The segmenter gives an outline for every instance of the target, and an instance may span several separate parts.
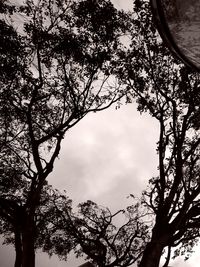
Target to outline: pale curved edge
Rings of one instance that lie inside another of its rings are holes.
[[[174,56],[180,60],[186,65],[198,72],[200,71],[200,67],[199,67],[196,65],[183,54],[175,42],[173,37],[171,33],[170,32],[167,21],[166,20],[164,12],[162,8],[161,1],[159,0],[150,0],[153,16],[159,33],[162,38]]]

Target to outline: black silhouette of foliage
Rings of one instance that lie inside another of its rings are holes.
[[[148,208],[150,213],[154,214],[153,219],[154,224],[151,230],[151,237],[144,250],[138,257],[140,267],[158,267],[164,249],[168,247],[168,253],[164,267],[169,264],[171,248],[182,245],[175,250],[174,257],[185,254],[187,258],[193,247],[199,239],[199,195],[200,191],[199,182],[199,146],[200,142],[199,133],[199,74],[194,72],[186,66],[181,65],[177,60],[173,58],[162,42],[158,35],[152,20],[150,7],[148,1],[135,1],[134,12],[130,29],[132,32],[132,41],[131,48],[127,51],[119,54],[124,59],[122,64],[115,69],[115,73],[127,84],[127,90],[133,95],[128,101],[136,100],[138,104],[138,111],[143,112],[148,111],[158,122],[160,126],[159,138],[157,150],[159,159],[158,176],[153,178],[149,182],[149,187],[143,192],[142,201],[142,205]],[[95,216],[99,217],[98,226],[101,222],[97,209],[90,215],[91,210],[87,210],[90,202],[79,207],[82,209],[86,206],[86,212],[80,222],[80,228],[76,229],[80,236],[77,240],[81,250],[77,250],[78,256],[83,252],[88,255],[88,259],[92,259],[100,266],[116,266],[113,262],[108,262],[112,257],[107,260],[104,256],[109,248],[109,244],[102,248],[102,255],[100,252],[99,233],[93,225]],[[70,218],[70,215],[65,215],[61,212],[67,225],[66,218]],[[98,242],[98,253],[95,252],[95,247]],[[134,235],[134,230],[130,231]],[[120,251],[125,251],[123,247]],[[131,259],[128,255],[126,259]],[[119,245],[123,245],[122,241]]]
[[[122,36],[126,33],[128,16],[124,13],[115,9],[111,2],[106,0],[94,1],[82,0],[78,1],[64,0],[28,0],[23,2],[4,1],[0,2],[0,36],[1,40],[0,45],[0,169],[1,176],[0,183],[1,196],[0,201],[2,225],[6,233],[6,229],[14,233],[15,237],[16,258],[15,267],[34,267],[37,231],[36,214],[41,201],[41,195],[46,184],[46,179],[53,169],[54,162],[58,155],[65,133],[90,112],[95,112],[103,110],[118,102],[126,92],[118,79],[114,76],[114,69],[120,64],[119,55],[125,48],[122,43]]]
[[[3,15],[0,20],[2,41],[0,45],[1,54],[0,97],[0,167],[1,179],[0,183],[1,195],[0,199],[1,233],[5,234],[6,242],[15,242],[16,254],[15,267],[34,267],[35,248],[41,247],[50,254],[55,253],[65,259],[70,250],[74,249],[77,256],[85,255],[99,266],[127,266],[138,261],[139,267],[158,267],[163,250],[168,247],[169,252],[164,267],[169,264],[171,248],[182,245],[175,250],[174,257],[179,256],[181,252],[187,256],[199,239],[200,194],[199,177],[199,149],[200,141],[199,134],[200,126],[199,122],[200,112],[199,107],[200,91],[199,75],[173,58],[160,39],[153,23],[148,0],[134,1],[134,11],[131,23],[128,15],[116,10],[110,2],[105,0],[93,1],[42,0],[38,1],[29,0],[23,5],[13,6],[2,0],[0,10]],[[114,214],[90,201],[80,204],[76,213],[72,211],[71,200],[50,189],[46,183],[46,179],[53,169],[54,162],[59,153],[62,140],[66,132],[90,112],[100,111],[119,101],[125,93],[127,102],[137,101],[139,112],[148,111],[160,126],[159,139],[157,149],[159,161],[158,176],[151,179],[148,187],[143,193],[141,207],[149,208],[149,213],[153,214],[153,227],[145,225],[142,221],[143,216],[147,216],[148,212],[141,213],[137,203],[125,212],[127,223],[118,228],[112,221],[121,211]],[[128,49],[123,46],[121,37],[126,34],[128,29],[132,35],[131,45]],[[43,218],[48,215],[48,222]]]
[[[113,213],[107,208],[102,207],[91,201],[84,202],[78,205],[78,209],[75,213],[68,204],[68,199],[63,195],[58,199],[51,196],[51,206],[53,216],[48,219],[49,223],[52,227],[47,227],[49,230],[42,238],[43,249],[51,255],[56,254],[62,259],[67,260],[68,247],[73,244],[73,249],[77,257],[81,257],[84,256],[96,265],[100,267],[123,266],[129,266],[138,261],[142,255],[145,245],[149,239],[149,233],[148,226],[143,221],[147,214],[140,208],[140,204],[136,202],[125,210],[120,210],[115,213]],[[54,217],[56,213],[56,220]]]
[[[164,248],[169,247],[169,252],[165,266],[169,263],[171,248],[180,245],[175,251],[175,257],[180,255],[180,253],[185,254],[187,258],[193,247],[199,239],[200,234],[199,231],[199,195],[200,191],[199,182],[199,162],[200,158],[199,149],[200,142],[199,127],[199,115],[200,85],[199,74],[184,66],[174,59],[159,37],[153,24],[149,2],[145,1],[139,1],[140,4],[134,6],[135,14],[133,18],[132,37],[132,47],[127,55],[127,60],[124,66],[119,70],[119,74],[127,84],[128,89],[132,92],[133,99],[137,100],[138,106],[138,111],[143,112],[147,111],[158,121],[160,128],[159,139],[157,149],[159,161],[158,176],[150,180],[148,189],[143,192],[143,203],[154,213],[155,217],[150,241],[147,245],[141,260],[140,267],[157,267]]]

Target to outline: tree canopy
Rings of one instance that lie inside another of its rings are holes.
[[[0,97],[0,168],[1,176],[0,185],[1,195],[0,200],[1,232],[5,231],[7,242],[15,242],[16,258],[15,267],[34,267],[35,247],[42,247],[46,252],[58,254],[61,258],[65,258],[70,250],[74,249],[77,256],[85,255],[100,267],[127,266],[137,261],[140,267],[158,267],[164,249],[168,247],[169,252],[164,267],[169,264],[171,248],[182,245],[175,250],[174,257],[183,252],[187,255],[199,238],[199,220],[200,214],[199,155],[200,137],[199,110],[200,90],[199,75],[173,58],[159,37],[152,19],[149,1],[134,1],[134,7],[132,16],[114,8],[110,1],[103,0],[97,1],[82,0],[78,1],[56,0],[27,0],[24,4],[12,5],[5,0],[0,3],[1,23],[0,34],[2,38],[0,45],[1,54]],[[160,126],[157,150],[159,160],[157,177],[150,179],[148,188],[144,191],[139,202],[128,208],[124,214],[128,222],[118,227],[113,223],[113,219],[122,212],[111,213],[109,209],[100,207],[92,201],[81,203],[76,214],[72,211],[71,200],[48,186],[46,179],[53,169],[54,163],[60,151],[61,143],[65,133],[89,113],[105,109],[118,102],[124,94],[127,102],[137,101],[139,112],[149,112],[151,116],[157,120]],[[123,46],[123,38],[128,32],[132,36],[130,47]],[[141,220],[150,214],[152,219],[152,227]],[[44,221],[44,214],[48,215],[48,222]]]
[[[187,257],[192,248],[199,238],[199,195],[200,191],[199,182],[199,161],[200,157],[199,150],[200,139],[199,130],[199,104],[200,86],[199,73],[195,73],[193,70],[174,59],[159,37],[156,30],[154,21],[152,21],[151,10],[147,1],[135,1],[134,9],[136,14],[133,19],[133,30],[132,49],[128,52],[127,59],[124,67],[120,73],[132,93],[133,99],[137,100],[139,112],[147,111],[158,121],[160,126],[157,150],[159,161],[158,169],[159,171],[158,176],[151,179],[149,183],[149,187],[144,191],[143,196],[144,204],[152,211],[154,219],[154,224],[151,236],[151,240],[147,245],[141,260],[140,267],[154,267],[158,266],[164,247],[168,247],[170,252],[172,247],[180,246],[175,251],[174,256],[180,255],[180,252],[185,253]],[[165,266],[167,266],[170,258],[169,253]]]
[[[72,207],[68,205],[68,200],[65,195],[61,194],[59,198],[52,194],[50,206],[47,208],[48,214],[50,209],[52,215],[48,222],[52,227],[46,226],[49,230],[42,238],[42,249],[51,255],[54,254],[58,255],[62,259],[68,260],[67,259],[69,248],[75,252],[76,257],[80,257],[84,256],[86,259],[90,260],[96,265],[100,267],[124,266],[129,266],[138,261],[143,253],[144,247],[149,239],[149,232],[147,224],[144,221],[146,214],[145,210],[140,209],[139,201],[135,200],[133,204],[125,209],[127,210],[118,210],[117,212],[113,213],[107,208],[99,206],[94,202],[89,200],[78,205],[77,211],[73,211]]]
[[[82,0],[78,1],[66,0],[31,0],[14,2],[5,0],[0,2],[0,9],[1,15],[0,19],[1,29],[0,57],[1,61],[0,68],[0,123],[1,127],[0,138],[1,195],[0,202],[1,210],[0,214],[4,225],[15,234],[15,240],[16,258],[15,267],[34,267],[36,236],[37,229],[36,222],[36,210],[40,206],[42,190],[46,184],[46,179],[53,169],[55,160],[58,156],[65,133],[90,112],[95,112],[103,110],[118,102],[125,93],[123,86],[113,73],[116,66],[120,64],[119,55],[126,48],[123,44],[122,39],[127,30],[127,15],[115,9],[111,2],[106,0],[96,1]]]

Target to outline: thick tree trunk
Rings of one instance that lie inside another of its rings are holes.
[[[15,263],[14,267],[22,267],[22,254],[23,256],[22,245],[21,234],[20,230],[16,228],[15,233],[15,248],[16,254]]]
[[[30,216],[30,218],[27,218],[25,226],[23,230],[22,237],[23,256],[22,257],[22,267],[35,267],[35,229],[33,216]]]
[[[16,252],[15,263],[14,267],[35,267],[35,258],[34,239],[34,233],[31,233],[30,229],[28,230],[23,230],[23,232],[22,234],[18,232],[15,233],[15,250]]]
[[[164,248],[163,244],[159,242],[155,242],[151,241],[152,242],[148,243],[144,251],[142,259],[140,263],[139,267],[159,267],[160,257],[161,259],[162,252]]]
[[[23,240],[23,250],[22,263],[22,267],[35,267],[35,254],[34,243],[34,239],[29,230],[28,232],[24,233]]]

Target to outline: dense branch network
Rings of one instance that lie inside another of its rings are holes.
[[[158,169],[159,171],[158,176],[151,179],[148,189],[144,191],[143,196],[144,204],[152,210],[155,216],[155,220],[151,240],[147,246],[141,262],[141,267],[148,266],[158,266],[164,247],[175,247],[181,244],[183,252],[189,252],[197,241],[200,234],[199,229],[200,204],[199,199],[200,187],[199,182],[200,144],[199,111],[200,91],[200,79],[199,74],[194,72],[189,68],[180,64],[177,60],[173,58],[158,36],[153,23],[149,3],[146,1],[139,2],[135,1],[133,23],[133,30],[132,50],[128,53],[126,63],[119,73],[126,83],[138,105],[138,110],[141,112],[148,111],[158,122],[160,127],[157,151],[159,160]],[[181,248],[179,247],[175,252],[175,256],[179,255]]]
[[[119,55],[125,48],[120,38],[127,32],[126,22],[127,18],[126,13],[116,10],[110,1],[92,1],[82,0],[78,1],[64,0],[28,0],[23,3],[4,0],[0,4],[1,15],[0,20],[2,41],[0,45],[1,52],[0,99],[0,152],[1,178],[0,183],[1,197],[0,201],[2,225],[6,227],[15,234],[17,245],[15,245],[17,254],[15,267],[34,267],[35,242],[37,229],[36,225],[37,209],[40,205],[41,197],[48,175],[52,172],[55,160],[58,156],[65,133],[74,126],[89,113],[103,110],[118,102],[126,93],[113,71],[118,64]],[[23,214],[23,222],[17,223],[19,215]]]

